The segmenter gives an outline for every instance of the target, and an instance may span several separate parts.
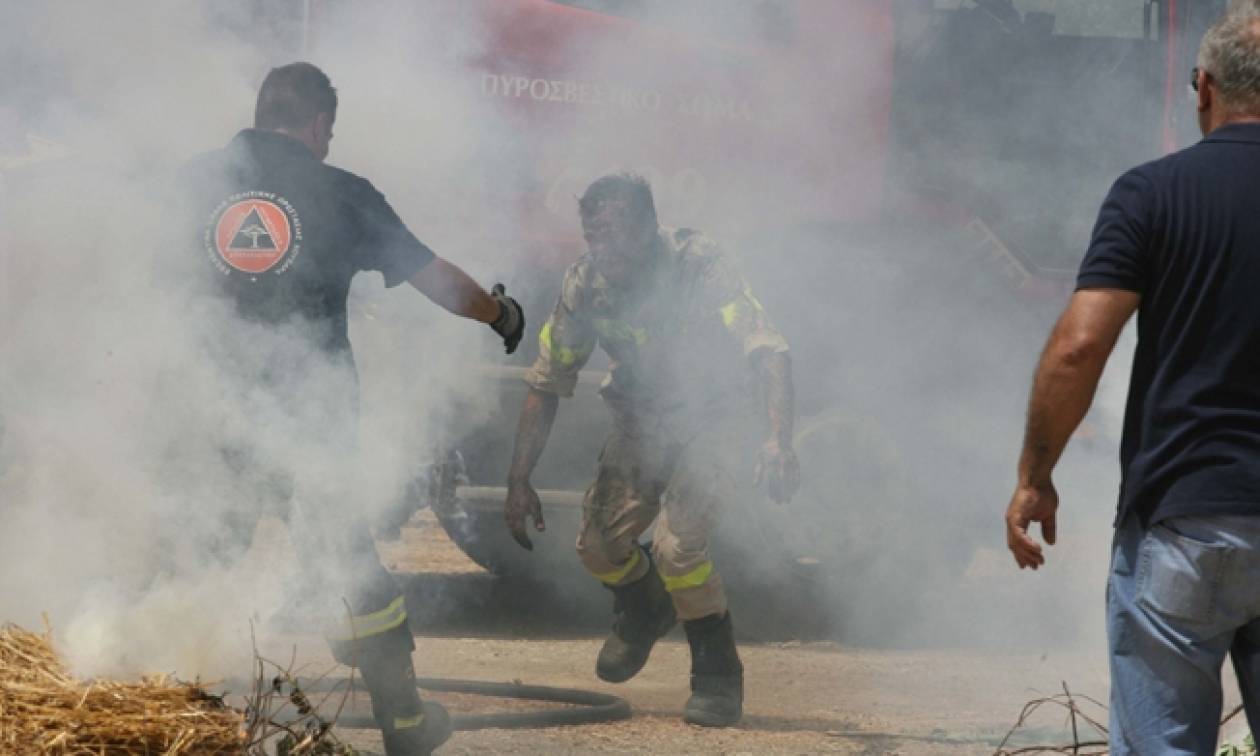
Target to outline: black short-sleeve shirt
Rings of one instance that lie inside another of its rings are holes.
[[[214,289],[233,300],[239,315],[253,321],[290,324],[296,319],[306,320],[311,338],[325,351],[349,354],[346,303],[352,278],[361,271],[381,271],[387,286],[394,286],[410,278],[434,258],[434,253],[410,232],[384,198],[367,180],[319,161],[303,143],[283,134],[246,128],[224,148],[195,158],[183,169],[179,181],[184,218],[197,238],[191,243],[202,263],[194,268],[216,282]]]
[[[1121,447],[1122,480],[1118,519],[1133,511],[1149,522],[1186,514],[1260,514],[1260,123],[1224,125],[1190,148],[1131,170],[1116,182],[1103,205],[1078,277],[1078,289],[1117,288],[1141,293],[1138,333]]]

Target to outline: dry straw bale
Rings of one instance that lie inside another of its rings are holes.
[[[243,716],[195,684],[182,683],[165,676],[151,676],[130,684],[103,680],[81,681],[71,676],[57,656],[47,633],[40,635],[10,624],[0,628],[0,752],[7,754],[54,754],[61,756],[88,754],[167,756],[237,754],[246,751],[248,743]]]

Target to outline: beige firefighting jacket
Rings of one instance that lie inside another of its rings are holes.
[[[748,356],[760,349],[786,353],[788,347],[745,281],[715,242],[693,230],[661,228],[659,236],[661,255],[650,277],[632,291],[610,286],[586,254],[567,270],[556,307],[540,333],[540,355],[525,377],[529,386],[565,397],[572,396],[580,372],[598,343],[610,358],[610,369],[599,391],[615,412],[648,413],[672,417],[674,426],[686,426],[748,407],[754,397]]]

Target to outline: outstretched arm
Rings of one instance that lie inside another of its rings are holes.
[[[1037,367],[1032,388],[1023,447],[1019,460],[1017,486],[1006,514],[1008,545],[1018,565],[1035,569],[1045,562],[1041,547],[1027,532],[1032,522],[1040,522],[1044,539],[1049,545],[1055,542],[1058,498],[1051,479],[1052,472],[1068,441],[1089,408],[1105,365],[1126,322],[1139,305],[1140,296],[1137,292],[1115,289],[1089,289],[1076,292],[1052,332]]]
[[[524,548],[533,550],[526,526],[526,518],[532,516],[537,531],[544,531],[545,527],[540,500],[530,481],[530,477],[548,441],[560,401],[558,396],[532,387],[526,397],[519,419],[512,462],[509,474],[505,516],[509,528],[515,540]]]
[[[514,352],[524,332],[525,322],[521,308],[514,299],[506,295],[502,284],[497,284],[491,292],[487,292],[460,268],[440,257],[436,257],[408,280],[412,285],[432,301],[452,313],[487,324],[504,339],[506,353],[510,354]]]
[[[436,257],[408,280],[410,284],[435,303],[454,314],[488,324],[492,323],[500,317],[499,303],[459,267],[440,257]]]

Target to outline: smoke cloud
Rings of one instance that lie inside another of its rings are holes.
[[[502,485],[522,386],[514,379],[535,348],[506,363],[486,329],[444,314],[406,287],[386,292],[377,276],[360,276],[351,295],[351,334],[360,380],[304,354],[300,331],[248,328],[194,294],[169,244],[168,181],[190,155],[220,146],[251,121],[255,89],[270,66],[306,58],[325,69],[341,103],[329,162],[371,179],[420,238],[487,285],[502,279],[527,308],[530,342],[552,306],[564,267],[584,251],[574,199],[597,176],[630,169],[651,179],[663,224],[698,228],[724,244],[793,348],[804,486],[797,500],[779,509],[749,487],[726,511],[716,552],[741,632],[763,637],[792,631],[759,623],[772,596],[793,628],[865,644],[1101,647],[1101,599],[1117,480],[1115,463],[1131,342],[1119,346],[1088,422],[1060,466],[1061,539],[1040,575],[1018,575],[1006,554],[1000,518],[1011,489],[1030,369],[1070,284],[1052,274],[1078,258],[1105,182],[1065,178],[1030,203],[1011,198],[1043,179],[1011,156],[1035,148],[1038,164],[1100,165],[1091,177],[1158,154],[1150,143],[1116,157],[1111,111],[1081,111],[1074,138],[1037,130],[1060,106],[1024,92],[1012,133],[951,143],[961,168],[936,141],[998,116],[1010,103],[979,97],[973,80],[906,73],[907,61],[932,61],[955,28],[985,20],[931,9],[894,17],[885,2],[611,3],[623,15],[601,15],[548,2],[306,3],[124,2],[121,6],[60,0],[14,7],[0,35],[0,74],[14,85],[0,109],[0,315],[0,618],[32,625],[47,611],[79,669],[89,674],[165,670],[210,677],[240,673],[254,629],[293,604],[292,585],[343,579],[336,575],[295,576],[289,551],[240,553],[228,525],[237,514],[309,498],[345,500],[345,517],[395,505],[439,445],[459,447],[475,486]],[[567,404],[535,483],[574,492],[588,485],[608,419],[586,386]],[[504,558],[604,612],[606,599],[571,553],[577,508],[555,513],[536,553]],[[291,353],[302,414],[269,407],[229,365]],[[353,457],[338,440],[322,444],[324,396],[362,396]],[[1086,35],[1103,21],[1064,12],[1064,30]],[[1120,53],[1113,87],[1144,86]],[[962,109],[971,119],[951,127],[934,114]],[[295,480],[267,480],[270,468],[300,469]],[[1029,212],[1043,198],[1053,211]]]

